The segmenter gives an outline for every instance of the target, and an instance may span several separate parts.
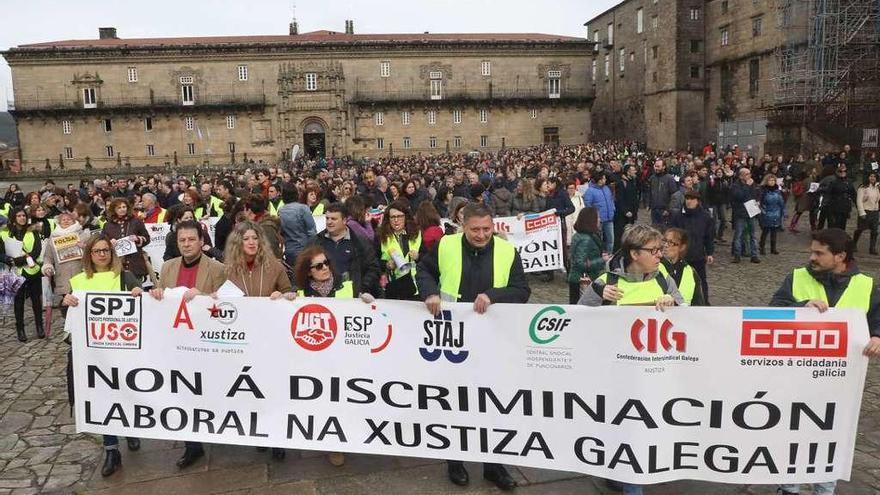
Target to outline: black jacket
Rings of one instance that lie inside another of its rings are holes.
[[[685,259],[689,262],[702,261],[708,256],[714,255],[714,234],[715,228],[714,219],[700,205],[695,209],[685,209],[684,214],[680,211],[674,212],[671,221],[671,226],[683,229],[688,233],[689,240],[687,253]]]
[[[847,271],[839,274],[829,272],[817,273],[808,266],[806,270],[824,287],[828,300],[829,306],[833,307],[839,300],[849,283],[851,277],[862,272],[852,264]],[[780,287],[773,296],[769,305],[779,307],[805,307],[806,301],[802,302],[796,301],[793,296],[792,289],[793,274],[790,273],[785,279]],[[867,318],[868,328],[871,336],[880,337],[880,288],[875,277],[874,285],[872,290]]]
[[[822,198],[822,206],[826,213],[839,214],[848,216],[856,202],[856,193],[851,183],[847,180],[841,179],[837,177],[833,177],[821,182],[818,192]]]
[[[627,212],[632,213],[632,219],[635,220],[639,209],[640,193],[639,186],[635,180],[622,179],[616,182],[615,193],[615,216],[619,218],[625,218]]]
[[[370,242],[366,240],[349,230],[353,251],[348,276],[352,282],[355,296],[366,292],[378,297],[381,293],[379,282],[380,269],[377,255]],[[333,252],[335,243],[324,229],[309,241],[309,245],[319,245],[329,252]]]
[[[554,195],[547,198],[547,207],[556,209],[556,215],[563,219],[574,212],[575,208],[566,190],[562,188],[559,188]]]
[[[732,206],[732,219],[746,219],[750,218],[746,209],[744,203],[757,198],[758,190],[756,183],[751,186],[744,183],[740,180],[736,179],[731,188]]]
[[[681,282],[684,269],[688,264],[686,260],[680,260],[674,264],[665,259],[661,261],[668,273],[675,281],[680,291],[681,289]],[[701,279],[698,273],[694,270],[692,270],[695,282],[695,287],[693,296],[691,301],[690,306],[708,306],[703,293]]]
[[[473,302],[479,294],[485,293],[493,303],[527,303],[530,296],[530,289],[524,273],[520,256],[516,253],[510,272],[507,286],[502,288],[493,288],[493,263],[494,237],[484,249],[476,249],[469,244],[464,236],[462,236],[463,250],[462,276],[459,291],[461,295],[459,302]],[[421,258],[417,267],[416,279],[420,297],[424,299],[434,295],[440,295],[438,253],[439,242]]]

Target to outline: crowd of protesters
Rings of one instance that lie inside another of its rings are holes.
[[[662,273],[663,285],[672,289],[662,304],[709,305],[707,266],[715,262],[717,246],[730,234],[730,262],[760,262],[763,255],[779,255],[779,236],[801,232],[801,216],[807,212],[810,230],[847,229],[851,214],[856,213],[855,242],[868,230],[868,253],[876,256],[880,197],[876,154],[855,161],[849,149],[810,157],[752,157],[738,148],[720,150],[711,144],[694,151],[651,153],[634,143],[607,142],[574,146],[540,147],[458,155],[408,156],[371,160],[340,158],[296,161],[275,166],[249,166],[179,175],[120,176],[59,186],[48,180],[39,191],[22,191],[12,183],[0,208],[5,227],[0,236],[21,242],[21,253],[4,261],[26,279],[14,297],[17,338],[25,342],[24,303],[30,297],[38,336],[44,338],[41,296],[44,276],[54,289],[54,304],[76,305],[70,293],[83,282],[76,276],[120,270],[125,274],[119,289],[150,289],[161,298],[161,289],[186,285],[190,296],[212,292],[222,280],[231,280],[249,297],[359,297],[369,303],[375,299],[424,300],[413,266],[434,263],[443,237],[461,232],[471,204],[478,204],[494,217],[520,216],[554,210],[564,231],[569,304],[610,305],[624,297],[617,283],[634,283],[646,273]],[[170,223],[161,275],[144,249],[151,242],[146,223]],[[85,249],[81,260],[66,263],[47,239],[75,233]],[[189,444],[179,466],[186,467],[201,457],[201,444]],[[193,270],[203,257],[214,282],[195,277]],[[120,463],[118,452],[109,456],[103,472],[111,475]],[[633,227],[641,215],[654,229],[641,233]],[[116,247],[125,240],[134,248],[116,259]],[[215,217],[213,244],[203,221]],[[510,271],[512,279],[526,281],[521,266]],[[323,216],[325,228],[317,232],[315,216]],[[341,465],[344,456],[334,453],[328,459]],[[509,484],[502,466],[494,475]],[[553,271],[537,275],[549,282]],[[116,437],[104,441],[114,451]],[[631,244],[640,234],[643,238],[639,247]],[[528,286],[520,298],[528,300]]]

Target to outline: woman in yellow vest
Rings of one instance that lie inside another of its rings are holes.
[[[0,238],[6,244],[17,241],[21,243],[20,255],[13,257],[7,257],[6,264],[14,267],[14,271],[26,279],[14,296],[14,309],[17,338],[24,343],[27,339],[24,326],[24,306],[26,298],[30,298],[34,315],[37,338],[45,338],[45,333],[43,325],[42,280],[41,267],[38,262],[42,249],[40,236],[28,222],[28,216],[23,208],[14,208],[11,213],[11,217],[6,230],[0,231]]]
[[[323,197],[323,193],[319,185],[314,184],[310,184],[306,189],[304,193],[305,200],[304,202],[312,212],[313,216],[319,216],[324,214],[324,210],[328,203]]]
[[[654,306],[659,310],[676,305],[681,305],[684,301],[675,281],[671,276],[664,276],[659,270],[663,247],[663,236],[658,230],[646,225],[636,224],[627,228],[622,237],[620,250],[611,260],[608,265],[610,270],[597,278],[588,290],[583,291],[579,304],[590,306],[615,305],[645,305]]]
[[[297,295],[305,297],[330,297],[348,299],[355,297],[352,281],[342,279],[335,271],[325,250],[320,245],[310,245],[299,254],[294,265],[294,281],[298,288]],[[328,453],[328,461],[335,466],[341,466],[345,463],[344,453]],[[364,303],[371,304],[376,300],[370,293],[364,293],[359,296]]]
[[[700,277],[694,269],[684,258],[687,252],[689,241],[687,231],[674,227],[666,230],[664,234],[663,251],[664,256],[658,269],[665,276],[672,276],[686,304],[692,306],[707,306],[702,290],[702,285]]]
[[[417,300],[417,290],[415,282],[415,266],[422,252],[422,238],[418,227],[410,211],[408,200],[399,200],[391,203],[384,212],[383,218],[378,230],[377,238],[380,248],[380,258],[388,282],[385,286],[385,297],[389,299],[402,300]]]
[[[132,296],[138,297],[143,293],[136,276],[129,272],[123,271],[122,262],[111,245],[111,238],[105,234],[100,233],[91,237],[84,245],[82,263],[83,271],[70,279],[71,291],[115,292],[130,292]],[[118,437],[114,435],[103,435],[103,442],[106,456],[101,472],[102,476],[109,476],[118,470],[121,465],[121,457],[118,446],[119,442]],[[67,293],[62,300],[63,306],[74,307],[79,304],[79,299],[71,293]],[[127,440],[128,450],[135,451],[140,448],[140,440],[129,436]],[[68,353],[68,382],[72,383],[71,355]]]

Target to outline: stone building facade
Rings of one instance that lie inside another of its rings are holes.
[[[104,167],[170,164],[224,164],[252,160],[273,163],[287,157],[295,144],[308,156],[382,157],[393,154],[462,152],[551,143],[572,144],[589,139],[593,90],[587,79],[591,44],[586,39],[542,34],[355,34],[349,22],[345,33],[326,31],[299,34],[292,24],[291,35],[193,38],[120,39],[113,28],[101,28],[99,39],[62,41],[19,46],[2,53],[11,66],[15,100],[12,110],[17,122],[24,167]]]
[[[783,8],[784,1],[768,0],[626,0],[586,23],[589,39],[599,42],[590,65],[599,71],[598,76],[590,75],[597,92],[593,110],[593,137],[630,139],[645,142],[652,149],[699,149],[705,142],[717,142],[723,146],[736,144],[756,155],[765,151],[768,117],[774,103],[774,81],[779,69],[776,54],[778,49],[805,43],[804,19],[792,18],[792,11]],[[612,59],[609,76],[605,77],[604,65],[607,57]],[[613,43],[607,43],[609,24],[614,24]],[[625,68],[619,57],[628,55]]]

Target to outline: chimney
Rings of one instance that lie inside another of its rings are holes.
[[[118,39],[116,27],[99,27],[99,39]]]
[[[298,35],[298,22],[294,20],[294,21],[289,24],[289,33],[292,37],[294,35]]]
[[[345,27],[345,34],[349,34],[350,35],[354,34],[353,24],[353,20],[346,20]]]

